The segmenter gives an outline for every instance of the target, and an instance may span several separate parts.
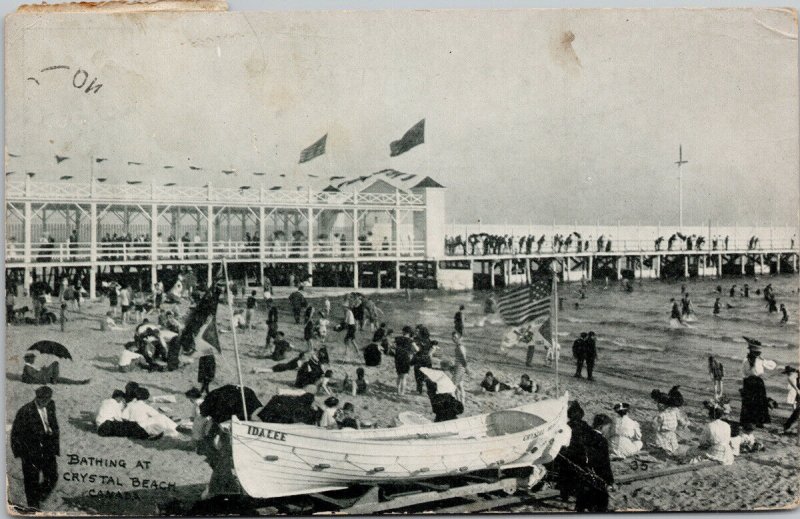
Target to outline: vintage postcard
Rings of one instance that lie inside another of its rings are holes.
[[[797,12],[791,9],[572,9],[228,12],[224,1],[24,7],[5,19],[6,506],[11,514],[132,516],[631,511],[726,511],[794,508],[799,493],[798,222],[800,211]]]

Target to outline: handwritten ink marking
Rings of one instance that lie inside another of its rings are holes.
[[[79,456],[78,454],[71,453],[67,455],[68,457],[68,465],[91,466],[93,467],[98,466],[112,468],[118,467],[123,468],[127,468],[127,462],[123,459],[116,459],[98,458],[90,456],[88,457]]]
[[[38,85],[40,85],[39,81],[36,78],[32,77],[28,77],[27,80],[31,80],[35,82]]]
[[[88,73],[82,69],[78,69],[74,75],[73,77],[73,81],[72,82],[74,87],[79,89],[83,88],[83,87],[88,79]],[[83,74],[83,80],[78,85],[77,79],[80,74]]]
[[[60,69],[65,69],[67,70],[71,67],[64,65],[58,65],[54,66],[47,67],[41,70],[41,72],[43,72],[55,70]]]
[[[66,481],[87,484],[96,484],[116,486],[124,486],[118,477],[99,474],[87,473],[64,472],[62,478]]]
[[[91,90],[94,89],[94,93],[96,94],[103,85],[98,83],[95,87],[95,83],[97,80],[97,78],[93,78],[91,82],[87,88],[86,87],[85,93],[89,94]]]

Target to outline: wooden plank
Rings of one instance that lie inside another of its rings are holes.
[[[454,488],[441,492],[425,492],[404,496],[380,503],[359,505],[359,503],[349,508],[340,511],[349,514],[366,514],[382,512],[415,506],[420,504],[445,500],[459,497],[472,496],[483,493],[499,491],[512,485],[516,485],[516,478],[506,478],[493,483],[488,483],[472,484]]]

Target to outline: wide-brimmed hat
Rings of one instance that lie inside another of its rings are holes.
[[[792,367],[793,366],[786,365],[783,370],[782,373],[783,374],[787,374],[798,371],[797,369]]]

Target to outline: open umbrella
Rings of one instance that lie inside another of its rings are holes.
[[[200,406],[200,411],[202,416],[209,417],[216,423],[222,423],[229,420],[234,414],[241,420],[249,419],[249,416],[245,418],[242,406],[242,401],[240,387],[235,385],[226,385],[211,391],[210,391]],[[252,415],[262,404],[252,389],[248,387],[244,387],[245,398],[248,415]]]
[[[43,354],[49,354],[60,358],[72,360],[71,354],[64,345],[53,341],[45,340],[34,343],[27,351],[37,351]]]
[[[424,367],[419,370],[433,382],[437,384],[437,394],[451,393],[450,394],[455,392],[456,388],[455,386],[448,376],[442,371]]]

